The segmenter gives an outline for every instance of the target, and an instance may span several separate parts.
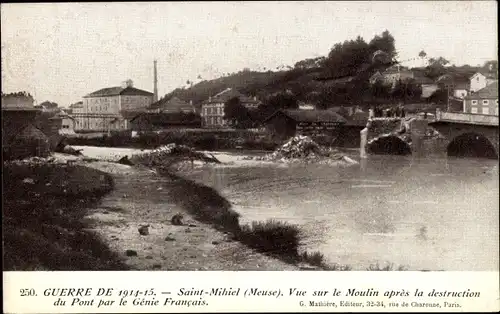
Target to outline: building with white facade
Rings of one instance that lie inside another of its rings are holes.
[[[475,92],[480,90],[491,84],[496,83],[498,80],[497,75],[492,73],[485,73],[477,72],[469,79],[470,83],[470,92],[474,93]]]
[[[233,89],[228,88],[203,102],[201,108],[202,126],[209,128],[226,127],[228,122],[224,120],[224,111],[225,103],[229,100],[236,97],[239,99],[241,104],[248,109],[256,109],[261,102],[256,99],[256,97],[252,98],[244,95]]]
[[[72,114],[75,119],[75,131],[104,132],[124,130],[129,129],[129,124],[125,112],[138,112],[145,111],[148,106],[153,102],[153,93],[133,87],[133,82],[129,80],[122,83],[122,86],[105,88],[99,90],[91,93],[83,97],[83,101],[81,105],[77,105],[72,108]]]

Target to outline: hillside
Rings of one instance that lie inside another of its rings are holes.
[[[276,72],[270,71],[265,72],[247,71],[243,71],[224,77],[219,78],[212,80],[205,80],[196,84],[189,88],[185,89],[178,88],[166,95],[165,98],[170,98],[175,96],[181,99],[191,100],[196,104],[201,102],[227,88],[232,88],[250,96],[257,96],[260,98],[264,97],[271,93],[285,89],[293,85],[293,81],[299,79],[303,82],[304,80],[303,74],[293,70],[281,71]],[[308,81],[312,80],[308,77]]]
[[[224,77],[200,82],[188,88],[177,88],[163,97],[168,98],[177,97],[186,101],[192,100],[195,106],[199,107],[203,101],[227,88],[232,88],[244,94],[257,97],[266,103],[266,99],[271,95],[278,92],[290,91],[298,101],[307,102],[321,108],[349,105],[367,105],[379,103],[387,103],[403,101],[420,102],[421,88],[413,81],[413,85],[397,86],[396,90],[389,91],[379,87],[369,86],[368,79],[377,71],[382,72],[389,67],[397,64],[404,66],[404,61],[397,60],[397,52],[395,46],[395,40],[388,31],[384,31],[381,35],[377,35],[368,42],[359,36],[354,40],[350,40],[335,44],[327,56],[302,60],[296,63],[290,70],[261,72],[253,71],[247,69]],[[425,52],[421,51],[418,58],[426,58],[429,66],[422,68],[413,68],[415,75],[420,77],[424,76],[434,81],[443,75],[448,74],[455,80],[463,81],[479,70],[497,71],[497,61],[488,61],[481,67],[474,67],[467,65],[460,66],[450,65],[449,61],[442,57],[434,58],[427,58]]]

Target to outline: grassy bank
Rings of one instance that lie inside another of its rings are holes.
[[[87,210],[113,189],[113,180],[108,174],[82,166],[72,166],[57,164],[3,163],[3,170],[3,212],[4,270],[122,270],[127,268],[116,254],[112,252],[104,242],[92,232],[86,229],[88,226],[84,220]]]

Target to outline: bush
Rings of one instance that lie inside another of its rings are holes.
[[[407,269],[405,266],[401,265],[396,268],[395,269],[395,265],[393,263],[389,263],[385,266],[381,267],[377,262],[376,264],[372,264],[366,269],[369,271],[406,271]]]
[[[271,219],[264,222],[252,222],[251,225],[247,225],[241,226],[239,234],[237,235],[240,241],[261,252],[285,256],[291,258],[298,258],[299,236],[299,228],[295,225],[291,225],[285,222],[276,221]]]
[[[311,264],[309,265],[317,266],[319,267],[324,266],[324,256],[323,254],[319,252],[309,253],[306,251],[304,251],[301,256],[302,261]]]
[[[235,233],[239,231],[239,214],[231,209],[231,204],[214,189],[183,178],[168,172],[162,171],[163,174],[171,177],[175,182],[171,188],[171,192],[174,199],[177,202],[198,220],[212,224],[219,228],[230,231]]]

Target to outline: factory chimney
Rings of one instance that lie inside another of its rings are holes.
[[[154,103],[158,101],[158,88],[157,83],[158,85],[157,74],[157,60],[154,60],[154,90],[153,103]]]

